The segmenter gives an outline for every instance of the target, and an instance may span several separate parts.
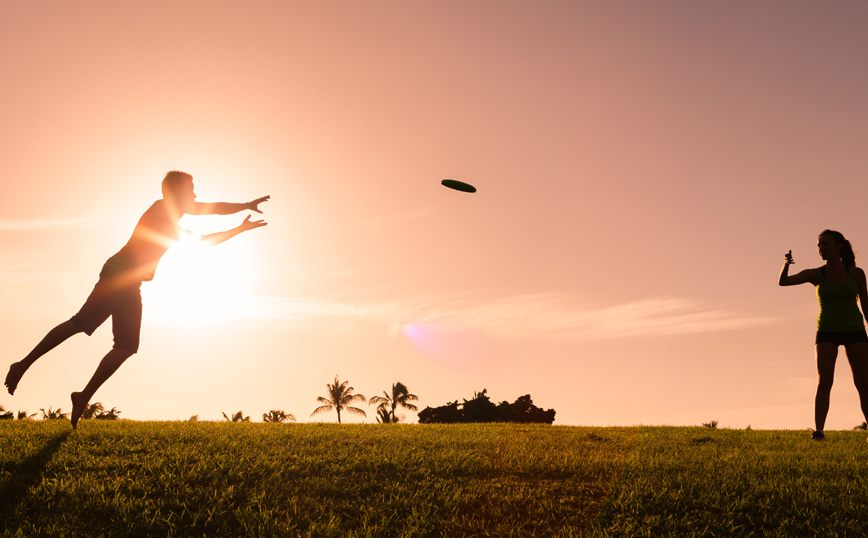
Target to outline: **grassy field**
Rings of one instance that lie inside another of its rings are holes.
[[[85,421],[73,432],[67,421],[3,421],[0,425],[0,536],[243,536],[378,537],[401,536],[868,536],[868,445],[862,432],[830,432],[825,442],[808,442],[806,431],[754,431],[664,427],[598,428],[509,425],[360,425],[185,422]]]

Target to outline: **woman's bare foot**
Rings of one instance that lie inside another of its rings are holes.
[[[80,418],[87,406],[88,402],[84,395],[80,392],[71,392],[72,410],[70,416],[73,429],[77,429],[77,424]]]
[[[14,362],[10,367],[4,382],[10,395],[13,395],[21,378],[28,368],[18,362]]]

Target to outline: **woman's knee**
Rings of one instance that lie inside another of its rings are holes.
[[[826,391],[830,392],[834,382],[834,375],[826,375],[820,374],[818,381],[818,391]]]

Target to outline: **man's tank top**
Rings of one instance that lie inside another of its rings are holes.
[[[858,287],[853,274],[855,268],[850,268],[846,279],[841,282],[831,283],[826,280],[823,268],[818,269],[820,283],[815,287],[820,307],[820,311],[818,319],[818,330],[832,332],[856,332],[864,329],[863,317],[857,305]]]

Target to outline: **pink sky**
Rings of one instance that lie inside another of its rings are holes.
[[[95,282],[101,263],[124,244],[140,214],[160,195],[159,181],[172,168],[194,174],[199,200],[246,201],[269,193],[273,199],[262,207],[270,225],[186,259],[208,277],[190,276],[179,257],[167,258],[154,282],[146,283],[142,347],[94,398],[134,419],[215,419],[240,409],[257,419],[278,407],[306,422],[335,374],[369,397],[402,380],[420,399],[420,407],[441,405],[485,389],[496,402],[530,393],[538,406],[557,409],[556,425],[698,424],[714,420],[727,427],[810,428],[813,420],[815,297],[810,286],[783,289],[775,284],[784,252],[792,248],[799,269],[819,265],[815,236],[825,228],[839,229],[860,249],[868,249],[865,209],[868,134],[868,5],[859,2],[751,1],[516,2],[500,0],[417,2],[5,2],[0,5],[0,169],[4,195],[0,201],[0,368],[23,357],[48,329],[74,314]],[[70,408],[68,393],[81,389],[112,342],[107,324],[90,338],[79,335],[35,364],[13,397],[0,395],[0,404],[11,409]],[[846,360],[841,356],[827,428],[850,428],[863,421]],[[244,216],[190,219],[190,228],[234,227]],[[477,194],[462,194],[439,186],[444,177],[476,184]],[[183,298],[208,300],[205,310],[184,307]]]

